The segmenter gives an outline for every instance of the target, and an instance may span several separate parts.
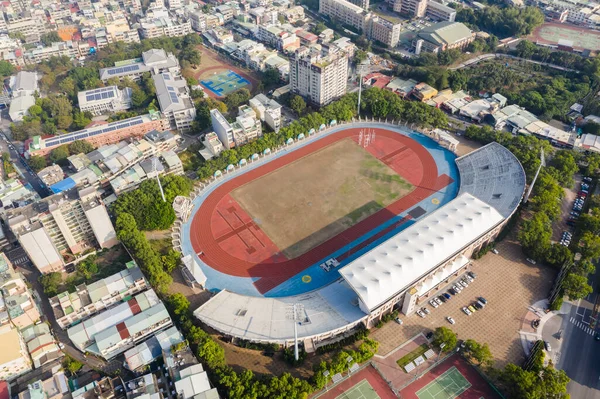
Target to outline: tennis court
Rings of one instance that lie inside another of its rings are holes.
[[[203,86],[218,96],[224,96],[244,87],[251,84],[249,81],[238,74],[230,70],[228,70],[221,72],[216,72],[210,77],[200,81]]]
[[[380,399],[379,395],[377,394],[375,390],[366,379],[362,380],[348,390],[335,398],[337,399]]]
[[[439,376],[433,381],[420,390],[415,393],[419,399],[454,399],[471,387],[471,385],[456,367],[452,367]]]

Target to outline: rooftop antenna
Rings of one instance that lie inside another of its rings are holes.
[[[157,157],[155,157],[153,161],[153,168],[156,176],[157,182],[159,187],[163,202],[166,202],[166,200],[162,186],[161,181],[160,183],[159,175],[157,169],[158,161],[159,161]]]

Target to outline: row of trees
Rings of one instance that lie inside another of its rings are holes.
[[[318,130],[322,124],[326,125],[331,121],[343,122],[352,120],[356,115],[357,93],[349,93],[338,100],[322,108],[317,112],[313,112],[280,129],[279,133],[267,133],[257,140],[240,147],[223,151],[219,156],[204,163],[198,170],[198,175],[202,180],[211,177],[217,170],[225,170],[229,164],[235,165],[242,159],[248,159],[255,153],[259,154],[268,148],[272,149],[284,145],[289,138],[295,139],[301,133],[307,134],[310,129]],[[447,127],[447,116],[438,109],[422,103],[402,100],[399,96],[391,92],[376,88],[369,88],[363,92],[361,106],[364,113],[377,118],[401,120],[415,125],[427,127]],[[215,100],[207,100],[206,102],[212,102]]]
[[[540,164],[540,153],[542,149],[550,161],[547,167],[542,168],[530,199],[527,216],[521,223],[518,236],[524,252],[532,259],[545,262],[557,268],[573,260],[573,254],[568,247],[552,242],[552,224],[562,216],[561,207],[565,188],[573,187],[573,177],[579,170],[579,163],[585,163],[587,170],[583,172],[595,171],[600,164],[600,157],[595,154],[582,155],[570,150],[554,150],[547,141],[540,140],[532,136],[513,136],[509,133],[495,131],[488,126],[480,127],[472,125],[466,129],[465,137],[484,143],[496,141],[508,148],[522,163],[529,181],[535,174]],[[594,271],[589,261],[600,258],[600,238],[595,233],[600,231],[600,218],[596,219],[594,215],[582,215],[578,228],[580,240],[574,240],[574,247],[578,241],[582,259],[572,270],[564,281],[564,293],[572,299],[584,298],[592,289],[587,283],[587,275]],[[597,213],[600,217],[600,208]]]
[[[478,31],[482,30],[495,35],[500,38],[525,36],[533,32],[533,30],[544,22],[544,15],[540,9],[536,7],[526,7],[522,8],[512,7],[501,8],[497,6],[493,5],[486,7],[482,10],[458,6],[457,9],[456,21],[464,23],[473,27]]]

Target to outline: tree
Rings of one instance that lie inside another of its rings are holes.
[[[183,294],[179,293],[174,293],[176,294],[170,295],[167,299],[167,304],[173,313],[178,316],[186,315],[189,311],[190,302]]]
[[[62,282],[62,278],[60,273],[56,272],[52,272],[47,274],[40,276],[38,280],[42,286],[44,292],[48,297],[52,297],[58,294],[58,290]]]
[[[265,85],[265,86],[269,86],[278,84],[281,80],[281,76],[279,70],[275,68],[267,68],[267,69],[263,74],[263,81]]]
[[[10,76],[14,74],[15,70],[14,66],[8,62],[3,60],[0,60],[0,76],[4,76],[5,77]]]
[[[566,388],[570,380],[563,370],[557,370],[551,365],[543,367],[539,371],[533,370],[529,371],[513,364],[508,364],[499,374],[499,379],[503,387],[507,397],[518,399],[544,399],[548,398],[559,399],[569,399]]]
[[[579,275],[574,273],[569,273],[563,281],[563,289],[565,294],[572,300],[577,300],[582,299],[586,297],[593,292],[593,288],[588,284],[588,277]]]
[[[481,344],[471,339],[465,340],[463,353],[469,358],[476,361],[479,364],[485,366],[491,366],[493,362],[493,357],[491,352],[487,343]]]
[[[70,156],[69,149],[68,145],[62,145],[50,151],[49,160],[53,163],[62,164],[66,163],[67,158]]]
[[[85,259],[77,264],[76,267],[77,272],[83,276],[86,281],[91,280],[92,276],[98,273],[98,265],[95,263],[96,257],[95,255],[90,255]]]
[[[74,128],[78,129],[82,129],[86,127],[87,125],[91,123],[91,119],[83,112],[78,111],[73,114],[73,119],[72,123]]]
[[[586,231],[582,236],[579,243],[580,247],[580,251],[583,258],[594,261],[600,258],[600,237],[596,235],[589,231]]]
[[[450,329],[446,327],[439,327],[435,329],[432,343],[439,348],[441,348],[442,352],[447,352],[454,349],[457,343],[457,337],[455,333]],[[444,344],[443,348],[440,347]]]
[[[325,30],[327,29],[327,26],[322,22],[317,22],[317,24],[313,27],[312,32],[313,33],[318,36],[319,35]]]
[[[291,98],[290,103],[290,107],[298,116],[302,116],[302,115],[306,109],[306,103],[304,99],[300,96],[299,95],[295,95]]]
[[[63,367],[72,375],[76,374],[83,366],[83,364],[70,356],[71,355],[66,355],[62,363]]]
[[[59,35],[57,31],[53,31],[45,34],[41,35],[40,40],[44,45],[44,46],[48,47],[52,45],[52,43],[58,42],[62,42],[62,40]]]
[[[132,99],[132,106],[135,108],[143,108],[146,104],[148,97],[139,87],[134,87],[132,90],[131,101]]]
[[[559,183],[564,187],[571,187],[573,184],[573,176],[578,172],[579,168],[576,160],[571,150],[558,150],[554,155],[551,160],[550,164],[558,173],[556,177]]]
[[[162,263],[165,270],[170,275],[179,264],[181,256],[181,253],[171,248],[165,256],[164,254],[161,258]]]
[[[47,166],[46,159],[43,157],[38,155],[35,155],[31,156],[28,162],[30,167],[36,172],[38,172]]]
[[[359,64],[366,60],[368,55],[366,51],[359,49],[357,49],[354,56],[354,62],[357,64]]]
[[[539,260],[543,259],[549,244],[552,233],[551,222],[547,214],[538,212],[530,219],[523,222],[518,233],[518,238],[525,251],[533,258]]]
[[[70,154],[73,155],[81,153],[86,154],[94,150],[94,146],[88,142],[84,140],[76,140],[67,146]]]

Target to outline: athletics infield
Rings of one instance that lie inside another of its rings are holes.
[[[458,190],[458,173],[454,164],[454,155],[420,134],[402,131],[396,127],[385,128],[376,124],[370,126],[335,129],[319,137],[314,137],[261,160],[260,165],[248,165],[247,170],[229,178],[224,174],[211,190],[196,198],[192,216],[183,228],[184,248],[193,251],[208,278],[208,289],[219,290],[224,288],[244,295],[263,296],[289,296],[311,291],[339,279],[338,269],[349,262],[455,197]],[[368,134],[374,136],[367,146],[361,136]]]

